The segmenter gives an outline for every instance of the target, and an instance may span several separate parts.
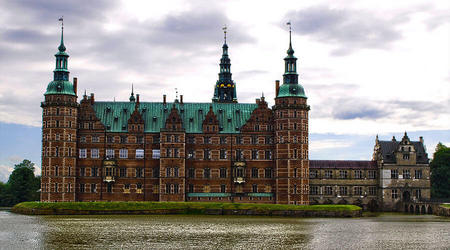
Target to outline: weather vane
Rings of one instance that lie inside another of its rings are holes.
[[[291,21],[289,21],[285,24],[289,26],[289,31],[291,31]]]
[[[224,32],[224,40],[226,44],[226,38],[227,28],[226,23],[223,28],[222,28]]]
[[[61,23],[63,29],[64,24],[63,21],[63,16],[62,16],[58,19]]]

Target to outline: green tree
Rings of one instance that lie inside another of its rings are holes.
[[[435,151],[432,162],[430,163],[431,173],[431,194],[433,198],[450,198],[450,149],[441,143],[438,143],[436,147],[436,151]]]
[[[34,176],[34,163],[28,160],[23,160],[23,162],[19,164],[15,165],[15,169],[11,174],[8,181],[6,191],[9,205],[13,205],[21,202],[39,200],[39,193],[37,192],[40,187],[40,178]]]

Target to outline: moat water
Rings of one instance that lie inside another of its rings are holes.
[[[187,216],[183,215],[135,216],[118,215],[114,216],[30,216],[14,214],[7,211],[0,211],[0,249],[289,249],[293,248],[310,249],[450,249],[450,218],[424,215],[382,214],[376,217],[350,218],[294,218],[227,216]]]

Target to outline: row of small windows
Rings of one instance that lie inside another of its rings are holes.
[[[188,168],[187,173],[187,177],[190,178],[197,178],[200,176],[205,179],[218,178],[227,178],[229,173],[228,172],[227,168],[220,168],[217,174],[219,174],[214,176],[211,172],[212,172],[210,168],[198,169],[192,168]],[[266,168],[262,169],[258,168],[253,168],[250,170],[250,174],[251,178],[261,178],[259,177],[268,178],[273,178],[273,168]],[[243,173],[239,174],[242,176],[247,176]],[[200,173],[201,175],[198,174]]]
[[[74,174],[74,173],[71,166],[66,167],[60,166],[54,166],[50,167],[43,167],[42,170],[42,176],[73,176]]]
[[[144,168],[118,168],[118,176],[121,177],[130,177],[143,178],[144,176]],[[101,171],[102,170],[96,167],[80,167],[79,170],[79,176],[82,177],[98,177],[99,175],[99,171]],[[104,176],[114,176],[113,171],[112,173],[112,168],[104,168]],[[155,169],[154,172],[155,177],[159,177],[159,169]]]
[[[229,159],[230,150],[223,149],[219,150],[218,155],[217,154],[217,150],[204,149],[203,152],[203,157],[197,153],[202,151],[196,151],[192,149],[189,149],[187,155],[187,159],[196,159],[213,160],[217,160],[217,155],[219,159]],[[242,160],[246,159],[245,154],[250,152],[250,158],[254,160],[259,160],[257,159],[264,160],[262,159],[268,160],[272,160],[273,155],[271,150],[245,150],[237,149],[233,151],[233,156],[235,160]],[[214,157],[213,150],[215,153],[215,157]]]
[[[43,121],[43,128],[62,128],[74,128],[75,123],[71,122],[73,121],[57,120],[51,120],[49,121]]]
[[[314,169],[310,169],[310,178],[313,179],[321,179],[319,178],[330,179],[336,178],[341,179],[350,179],[348,178],[359,179],[367,178],[370,179],[376,179],[376,170],[368,170],[367,172],[367,176],[364,171],[360,170],[355,170],[354,169],[353,174],[350,178],[350,172],[352,171],[346,170],[324,170],[323,172],[323,176],[322,173],[318,170]]]
[[[201,137],[187,136],[187,144],[213,144],[211,143],[217,144],[217,142],[220,144],[228,144],[230,140],[231,139],[225,136],[215,137],[207,136]],[[273,144],[273,140],[274,141],[272,136],[261,137],[255,136],[246,137],[240,136],[231,137],[232,140],[233,138],[233,143],[236,144]]]
[[[43,111],[43,115],[70,115],[75,114],[74,110],[76,109],[70,108],[58,107],[56,108],[45,108]]]
[[[361,186],[355,186],[351,187],[345,186],[335,186],[337,187],[329,186],[312,186],[311,184],[309,194],[312,195],[322,195],[347,196],[352,195],[365,196],[369,195],[370,196],[376,196],[377,194],[377,187],[375,186],[370,186],[366,188]]]
[[[50,157],[75,157],[75,152],[73,148],[71,147],[63,147],[61,148],[57,146],[58,147],[44,147],[42,152],[43,156]]]
[[[58,141],[64,141],[72,142],[74,140],[75,136],[72,134],[65,134],[67,135],[61,134],[43,134],[43,140],[46,141],[53,141],[51,140]]]
[[[297,130],[301,130],[306,131],[308,129],[308,125],[305,123],[280,123],[282,122],[276,124],[278,125],[276,126],[278,130],[290,130],[288,129]]]
[[[97,148],[94,148],[90,149],[90,158],[99,158],[100,156],[99,152],[101,151]],[[119,158],[124,159],[130,158],[128,156],[128,149],[119,149]],[[138,159],[143,159],[144,157],[144,149],[136,149],[135,152],[135,158]],[[106,158],[112,159],[115,155],[115,150],[113,149],[106,149]],[[86,149],[79,149],[79,158],[87,158],[88,156],[88,150]]]
[[[307,117],[307,112],[305,111],[284,111],[278,110],[280,111],[276,111],[276,113],[277,117],[282,118],[301,118],[306,119]],[[293,104],[297,104],[295,100]]]
[[[187,192],[190,193],[204,193],[219,192],[221,193],[232,192],[226,184],[220,184],[219,189],[213,189],[212,190],[211,185],[207,184],[206,185],[196,186],[193,184],[188,184],[187,188]],[[251,188],[251,192],[254,193],[263,192],[267,193],[271,193],[272,191],[272,186],[268,184],[262,185],[252,184]],[[237,193],[241,193],[244,191],[242,186],[238,185],[240,186],[236,186],[234,191]]]
[[[404,179],[411,179],[411,170],[409,169],[403,169],[403,173],[400,177],[399,174],[399,170],[397,169],[391,169],[391,179],[399,179],[399,177],[403,178]],[[423,177],[423,175],[422,170],[414,170],[414,178],[417,179],[422,179]]]
[[[290,136],[286,137],[282,136],[278,136],[278,143],[308,143],[308,138],[309,137],[305,136],[298,137],[294,135],[295,136],[288,137]]]
[[[393,199],[397,199],[401,198],[400,195],[399,190],[395,189],[392,189],[391,192],[391,198]],[[414,192],[414,198],[418,200],[420,200],[422,198],[422,194],[421,189],[416,189],[412,192]],[[408,199],[411,197],[405,197],[403,198],[408,198]]]

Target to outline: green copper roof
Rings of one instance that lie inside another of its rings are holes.
[[[307,96],[305,94],[303,86],[299,84],[282,84],[279,89],[279,92],[277,96],[278,98],[281,97],[298,97],[307,98]]]
[[[250,117],[253,110],[257,108],[257,104],[223,103],[175,103],[175,106],[178,110],[183,121],[183,125],[186,133],[202,133],[202,123],[211,106],[219,121],[219,125],[222,129],[219,133],[239,133],[239,129],[245,124]],[[135,108],[135,102],[95,102],[93,106],[97,116],[106,127],[108,132],[128,132],[127,123]],[[145,124],[145,132],[154,133],[160,132],[163,127],[173,105],[173,103],[166,103],[168,104],[149,102],[140,102],[139,106],[139,110],[143,117]]]
[[[56,94],[60,94],[71,95],[75,96],[73,85],[70,81],[65,81],[60,80],[56,81],[53,81],[48,84],[46,93],[44,95]]]

